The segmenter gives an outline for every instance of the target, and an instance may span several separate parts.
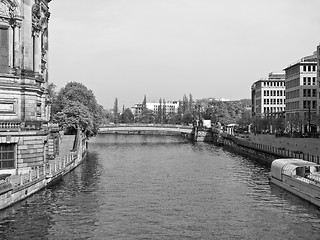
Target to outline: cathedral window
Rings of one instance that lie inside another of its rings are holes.
[[[8,32],[9,32],[7,28],[4,28],[0,27],[0,72],[8,72],[9,62],[9,36]]]
[[[0,144],[0,169],[6,169],[15,168],[15,144]]]

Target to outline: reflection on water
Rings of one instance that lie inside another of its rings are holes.
[[[0,239],[317,239],[320,231],[319,211],[316,207],[297,197],[275,186],[270,186],[268,180],[269,169],[263,165],[209,144],[201,143],[193,144],[181,138],[169,136],[109,135],[100,135],[90,141],[88,157],[81,166],[67,176],[59,183],[0,213]]]

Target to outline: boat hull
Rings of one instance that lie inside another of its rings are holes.
[[[320,207],[320,187],[319,187],[293,179],[292,178],[290,182],[283,182],[275,178],[271,177],[270,179],[270,183],[274,184],[286,190],[315,205],[319,207]]]

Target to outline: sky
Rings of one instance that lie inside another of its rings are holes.
[[[131,107],[136,103],[142,103],[145,94],[148,102],[158,102],[160,98],[170,101],[182,99],[184,94],[192,94],[193,99],[211,98],[224,98],[232,100],[250,98],[251,84],[262,78],[267,78],[270,72],[279,72],[292,63],[314,52],[320,43],[320,0],[314,0],[199,0],[55,0],[50,2],[49,39],[49,81],[55,83],[58,89],[73,81],[82,83],[95,94],[97,101],[106,109],[112,109],[117,97],[120,106]]]

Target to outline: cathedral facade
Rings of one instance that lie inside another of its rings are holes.
[[[52,0],[0,0],[0,173],[19,174],[28,171],[34,167],[45,164],[48,158],[54,154],[53,143],[57,140],[51,139],[48,124],[50,118],[50,98],[48,92],[48,24],[50,15],[48,3]]]

